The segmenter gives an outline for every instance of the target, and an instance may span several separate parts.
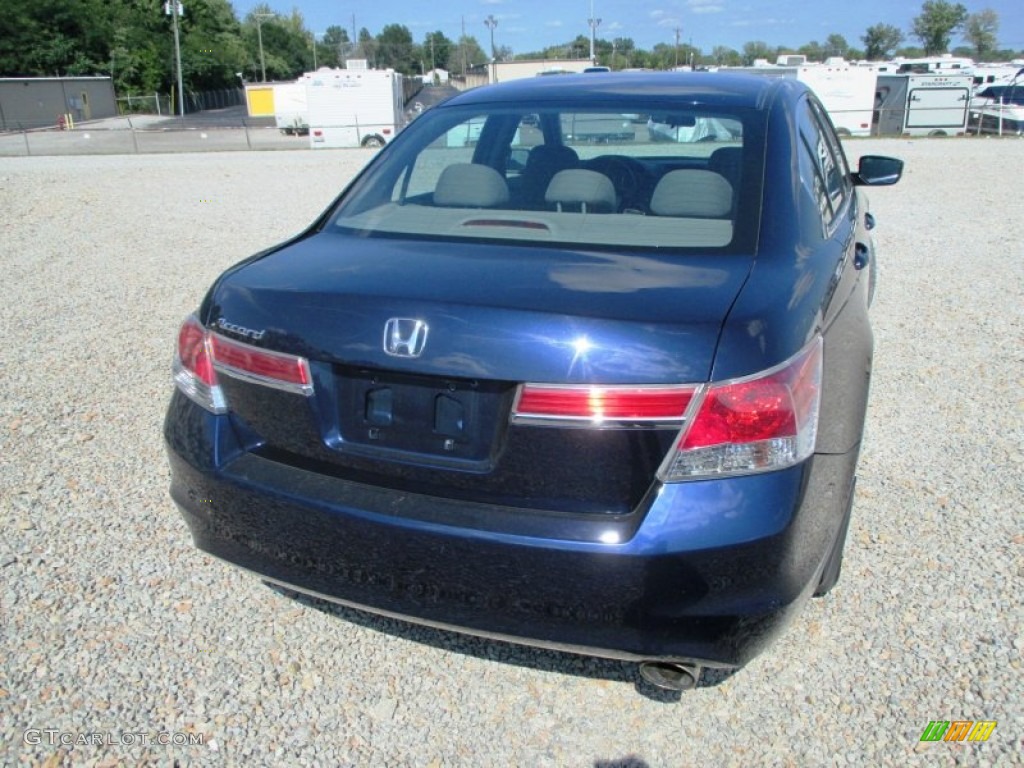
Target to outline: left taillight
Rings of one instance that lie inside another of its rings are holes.
[[[210,341],[210,335],[194,316],[189,316],[179,329],[177,351],[173,366],[173,378],[178,389],[190,399],[212,413],[219,414],[227,411],[227,404],[223,391],[219,385],[214,367]]]
[[[177,353],[174,362],[174,380],[177,387],[189,398],[212,413],[219,414],[228,411],[228,403],[218,379],[220,373],[261,385],[307,396],[312,394],[313,388],[309,364],[305,358],[262,349],[226,338],[206,330],[194,315],[183,322],[178,335]]]

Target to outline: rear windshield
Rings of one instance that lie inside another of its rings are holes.
[[[663,248],[750,253],[758,219],[764,143],[763,113],[751,110],[668,106],[655,103],[637,112],[637,105],[558,108],[548,104],[515,107],[435,108],[413,122],[345,196],[331,222],[334,227],[362,235],[545,242],[603,248]]]

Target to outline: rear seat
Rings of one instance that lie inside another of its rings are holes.
[[[579,211],[585,213],[612,213],[618,210],[618,198],[612,181],[606,176],[598,172],[585,169],[569,169],[560,171],[552,178],[545,194],[545,201],[555,206],[557,211]]]
[[[698,218],[730,218],[733,206],[733,192],[732,187],[722,174],[707,170],[683,169],[669,172],[662,177],[653,191],[650,204],[650,213],[659,216]]]
[[[443,170],[438,179],[433,195],[433,205],[445,207],[493,208],[506,205],[509,200],[509,190],[505,179],[494,169],[489,166],[471,163],[449,165]]]

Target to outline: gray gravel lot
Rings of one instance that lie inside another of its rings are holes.
[[[1024,140],[854,140],[848,152],[901,155],[909,166],[902,184],[871,192],[881,250],[881,283],[873,312],[877,346],[873,399],[843,577],[830,597],[812,602],[782,640],[740,673],[678,697],[636,686],[633,666],[464,638],[279,594],[251,577],[198,553],[167,494],[168,474],[159,433],[170,387],[170,360],[178,324],[224,267],[302,228],[372,154],[362,151],[0,158],[0,504],[0,764],[121,764],[474,766],[903,765],[1024,763],[1023,596],[1024,572],[1024,251],[1021,224]],[[930,720],[998,720],[987,744],[920,743]],[[203,745],[158,745],[162,733],[201,735]]]

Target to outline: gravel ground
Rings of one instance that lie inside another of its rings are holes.
[[[537,651],[431,631],[279,593],[197,551],[167,494],[168,476],[159,430],[170,389],[170,358],[178,324],[221,270],[251,252],[301,229],[371,155],[362,151],[18,158],[0,159],[0,330],[0,494],[5,535],[0,543],[0,764],[139,764],[471,766],[892,765],[1024,763],[1021,584],[1024,580],[1024,404],[1022,384],[1024,282],[1020,185],[1024,140],[855,140],[849,152],[901,155],[909,165],[901,185],[872,191],[881,255],[881,283],[873,314],[877,342],[875,384],[843,579],[829,598],[813,601],[783,639],[741,672],[679,697],[637,685],[632,665]],[[998,720],[985,744],[920,743],[929,720]],[[158,744],[162,734],[201,736],[202,745]]]

